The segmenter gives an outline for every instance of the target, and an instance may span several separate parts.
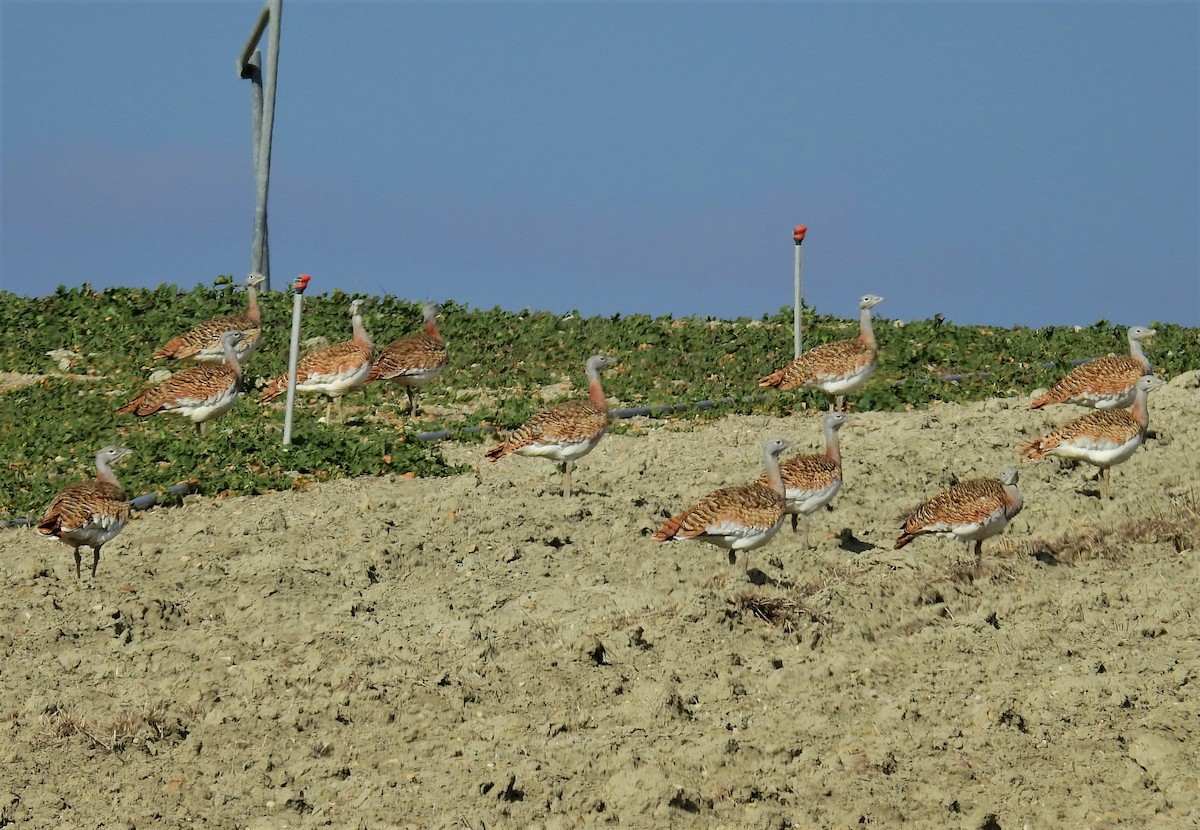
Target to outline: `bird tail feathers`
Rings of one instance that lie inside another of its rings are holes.
[[[142,395],[137,397],[121,407],[115,413],[119,415],[132,414],[138,415],[137,410],[142,403],[145,396]]]
[[[1045,457],[1051,448],[1043,445],[1042,439],[1039,439],[1020,445],[1019,452],[1028,460],[1036,460]]]
[[[261,401],[270,401],[282,394],[287,390],[287,377],[285,375],[275,379],[262,389],[259,396]]]
[[[681,513],[667,520],[651,537],[654,541],[663,542],[669,541],[674,539],[682,526],[687,514]]]
[[[786,371],[786,367],[758,380],[759,387],[770,387],[779,388],[784,378]]]

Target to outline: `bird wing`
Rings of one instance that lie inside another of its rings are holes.
[[[996,479],[985,478],[964,481],[937,495],[908,514],[904,521],[904,533],[909,534],[945,532],[959,526],[984,522],[998,510],[1004,511],[1006,503],[1003,485]]]
[[[222,354],[221,338],[224,333],[235,330],[243,332],[243,340],[239,345],[239,349],[245,349],[256,342],[262,332],[260,322],[247,315],[241,314],[227,316],[206,321],[198,325],[189,331],[174,338],[153,354],[153,358],[184,359],[193,358],[201,354],[218,355]]]
[[[56,536],[74,531],[89,525],[94,525],[106,528],[114,524],[128,522],[131,507],[120,485],[92,479],[76,483],[63,488],[55,497],[37,526],[38,532],[48,536]]]
[[[749,536],[763,533],[782,520],[784,513],[784,500],[775,490],[754,482],[746,486],[723,488],[709,493],[692,507],[666,521],[653,537],[657,541],[694,538],[700,536]]]
[[[238,371],[232,366],[223,363],[193,366],[175,373],[169,378],[144,393],[118,410],[118,414],[134,414],[138,416],[147,416],[162,410],[205,405],[227,395],[231,386],[236,386],[240,381]]]
[[[776,372],[759,380],[759,386],[788,390],[826,380],[832,380],[856,372],[876,358],[877,350],[859,338],[854,338],[821,345],[803,353],[789,364]]]
[[[1046,405],[1074,401],[1090,397],[1117,396],[1128,392],[1146,372],[1140,361],[1129,355],[1099,358],[1079,365],[1050,389],[1031,404],[1029,408],[1036,409]]]
[[[570,401],[542,411],[534,415],[512,433],[497,450],[502,450],[501,457],[527,446],[543,442],[564,443],[578,443],[590,440],[607,427],[608,419],[607,410],[588,401]]]
[[[378,355],[367,381],[388,380],[438,372],[447,364],[448,352],[445,343],[439,338],[435,338],[425,334],[418,334],[394,340]]]
[[[1141,433],[1142,425],[1126,410],[1101,410],[1084,415],[1066,423],[1048,434],[1020,447],[1022,453],[1032,460],[1041,458],[1059,446],[1068,445],[1078,445],[1088,449],[1113,449],[1128,442],[1131,438]]]
[[[841,469],[839,464],[825,455],[800,455],[788,459],[780,464],[780,471],[786,490],[822,490],[841,478]],[[765,473],[759,482],[766,483]]]

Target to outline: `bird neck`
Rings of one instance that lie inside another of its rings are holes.
[[[253,284],[247,285],[248,303],[246,314],[247,317],[256,322],[261,322],[261,317],[257,295],[257,289]]]
[[[841,467],[840,448],[837,430],[830,426],[825,427],[825,440],[826,448],[825,453],[827,458],[835,463],[839,468]]]
[[[878,348],[873,330],[871,308],[864,308],[860,310],[860,340],[873,349]]]
[[[96,462],[97,476],[97,480],[107,483],[119,486],[119,484],[108,461],[102,458],[97,458]]]
[[[587,375],[589,386],[589,401],[603,410],[607,411],[607,401],[602,389],[599,371],[591,367],[587,368]]]
[[[1135,419],[1140,426],[1143,432],[1148,428],[1148,393],[1144,390],[1138,389],[1135,395],[1135,399],[1130,411],[1131,416]]]
[[[1138,360],[1142,364],[1144,372],[1148,374],[1151,370],[1150,363],[1144,353],[1141,341],[1130,337],[1129,342],[1131,356]]]
[[[1006,513],[1009,517],[1016,515],[1023,507],[1023,497],[1015,484],[1002,484],[1005,495]]]
[[[785,486],[781,476],[780,470],[779,455],[768,452],[764,454],[765,476],[769,487],[783,497],[786,493]]]
[[[231,344],[226,342],[223,345],[224,363],[233,369],[239,381],[242,376],[242,371],[240,362],[237,355],[235,347]]]
[[[353,340],[368,346],[372,345],[371,340],[364,327],[362,317],[359,313],[352,316],[352,324]]]
[[[426,315],[424,323],[424,327],[426,335],[432,338],[440,341],[442,338],[436,323],[436,317],[433,315]]]

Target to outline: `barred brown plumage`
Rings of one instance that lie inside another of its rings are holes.
[[[1134,405],[1129,409],[1114,409],[1092,412],[1068,422],[1044,436],[1022,445],[1019,450],[1029,461],[1052,455],[1088,463],[1099,467],[1097,477],[1102,497],[1111,498],[1107,470],[1129,458],[1144,441],[1148,427],[1148,393],[1162,386],[1164,382],[1157,377],[1148,375],[1139,379],[1135,385]]]
[[[73,548],[77,579],[81,572],[81,546],[90,546],[93,551],[92,575],[95,579],[102,547],[121,531],[130,518],[130,503],[112,471],[112,464],[132,453],[129,449],[111,445],[100,449],[95,455],[96,478],[69,485],[58,493],[46,510],[36,529],[41,534],[56,538]]]
[[[1072,403],[1100,410],[1122,409],[1132,405],[1135,395],[1135,386],[1140,378],[1151,373],[1151,364],[1144,354],[1141,341],[1157,333],[1155,329],[1143,327],[1132,327],[1126,332],[1131,354],[1098,358],[1079,365],[1053,387],[1030,404],[1028,409],[1038,409],[1047,405],[1061,403]]]
[[[206,363],[184,369],[138,396],[117,410],[117,414],[132,414],[138,417],[145,417],[161,412],[179,414],[195,423],[199,434],[203,435],[206,422],[227,413],[235,404],[241,389],[242,369],[236,355],[236,348],[242,337],[240,330],[225,331],[220,337],[225,357],[224,363],[216,365]]]
[[[248,303],[245,313],[213,319],[200,324],[189,331],[172,339],[152,355],[156,359],[189,359],[199,362],[221,363],[225,359],[220,337],[227,331],[241,331],[242,339],[236,348],[237,360],[245,362],[255,349],[261,333],[261,316],[257,298],[257,288],[267,279],[263,274],[252,273],[245,279]]]
[[[862,387],[874,370],[879,350],[871,322],[871,309],[884,300],[881,296],[865,295],[860,300],[860,332],[859,337],[821,345],[803,353],[785,367],[758,381],[759,386],[776,388],[782,391],[803,387],[816,388],[836,397],[836,408],[843,409],[845,395]],[[831,401],[831,410],[835,407]]]
[[[735,564],[737,550],[751,551],[767,543],[782,525],[786,507],[784,485],[780,472],[779,455],[791,444],[780,438],[769,438],[763,445],[765,473],[763,478],[745,485],[722,488],[708,494],[691,507],[665,521],[652,536],[653,541],[663,542],[693,539],[708,542],[728,551],[730,565]],[[748,569],[748,556],[742,563]]]
[[[366,382],[390,381],[403,387],[408,395],[410,417],[418,414],[416,391],[424,387],[446,367],[448,360],[448,351],[436,323],[439,308],[436,303],[429,302],[424,305],[424,331],[394,340],[377,355]]]
[[[785,489],[786,512],[791,515],[792,530],[796,532],[800,517],[805,517],[805,546],[811,547],[807,517],[830,503],[841,487],[842,481],[842,467],[838,437],[838,432],[852,417],[845,413],[836,412],[825,415],[822,422],[825,453],[794,456],[780,463],[780,471]]]
[[[327,398],[326,423],[330,422],[332,401],[337,400],[340,421],[342,410],[341,396],[364,385],[371,370],[374,353],[372,342],[363,325],[362,315],[363,299],[354,299],[350,305],[353,339],[311,352],[300,360],[297,366],[296,392],[324,394]],[[260,401],[269,401],[287,392],[289,375],[285,372],[268,383],[260,393]]]
[[[1023,498],[1017,488],[1018,471],[1010,466],[1002,472],[999,479],[981,478],[960,482],[909,512],[904,518],[902,532],[895,542],[895,549],[902,548],[918,536],[928,534],[948,535],[966,542],[974,542],[975,567],[978,572],[982,560],[981,553],[982,541],[1002,532],[1010,521],[1023,508]]]
[[[571,472],[574,462],[594,449],[604,435],[608,422],[608,407],[600,382],[600,371],[615,364],[615,360],[607,355],[597,354],[589,357],[586,366],[590,397],[585,401],[570,401],[539,412],[519,427],[502,442],[486,452],[485,457],[490,461],[497,461],[511,454],[546,457],[561,463],[563,479],[563,496],[571,496]]]

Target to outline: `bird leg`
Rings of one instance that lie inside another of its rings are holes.
[[[979,576],[982,570],[982,540],[975,540],[974,545],[974,556],[975,560],[974,569],[974,575]]]
[[[97,546],[93,548],[93,560],[91,572],[94,580],[96,578],[97,570],[100,557],[101,546]]]
[[[804,538],[804,543],[806,548],[811,548],[810,531],[808,518],[806,515],[803,519],[803,524],[805,529]],[[800,521],[800,515],[796,513],[791,513],[791,521],[792,529],[794,533],[798,531],[798,525]]]
[[[564,461],[562,466],[563,482],[563,493],[564,497],[571,497],[571,477],[572,461]]]
[[[77,581],[80,577],[81,571],[81,556],[80,551],[78,545],[74,549],[74,554],[76,573]]]
[[[1108,474],[1108,468],[1101,468],[1098,477],[1099,486],[1101,498],[1105,500],[1111,500],[1112,496]]]
[[[416,398],[414,391],[411,387],[405,387],[405,391],[407,392],[409,404],[409,411],[410,417],[415,417],[418,413]]]
[[[750,582],[752,584],[757,584],[751,574],[749,565],[750,555],[750,551],[747,551],[742,557],[743,574],[746,581]],[[733,564],[735,553],[731,550],[730,552],[731,564]]]

